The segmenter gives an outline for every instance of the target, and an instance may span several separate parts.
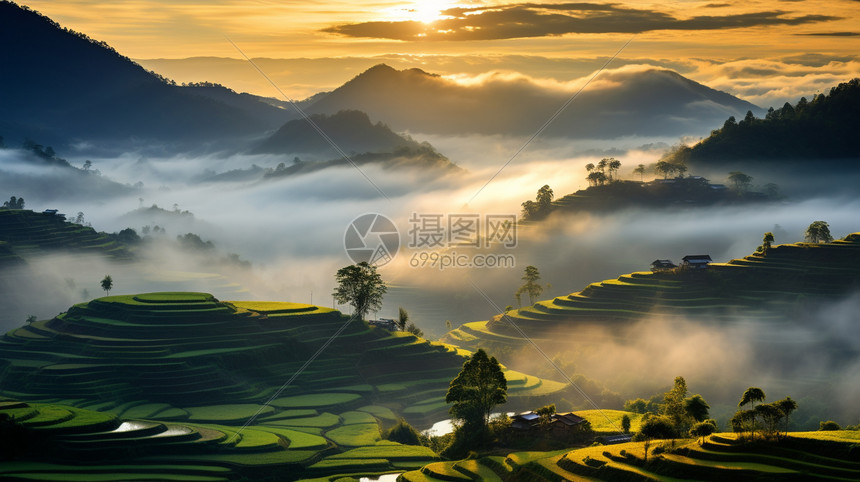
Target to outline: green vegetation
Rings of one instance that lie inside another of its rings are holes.
[[[167,292],[110,296],[77,305],[51,319],[35,321],[8,333],[0,341],[0,370],[5,375],[1,395],[41,403],[0,402],[0,411],[14,418],[14,433],[62,434],[62,444],[74,443],[87,449],[85,457],[67,461],[51,449],[45,459],[30,451],[19,459],[31,465],[2,466],[0,477],[50,477],[74,461],[82,466],[69,472],[96,478],[108,473],[124,474],[124,478],[168,479],[179,478],[254,478],[285,470],[297,477],[378,473],[417,468],[436,458],[431,449],[382,440],[379,429],[392,425],[402,416],[410,423],[426,424],[446,417],[445,392],[471,353],[445,344],[427,342],[410,334],[373,329],[332,309],[294,303],[258,302],[223,302],[206,293]],[[509,397],[520,407],[562,392],[564,384],[505,370],[518,387]],[[267,404],[277,391],[334,332],[343,327],[341,335],[287,387]],[[121,467],[103,459],[106,450],[124,457]]]
[[[773,479],[777,478],[815,480],[827,479],[854,480],[860,476],[860,465],[854,445],[857,439],[849,436],[855,432],[831,432],[834,437],[826,439],[819,438],[822,432],[791,433],[781,445],[765,445],[745,443],[728,434],[705,435],[701,446],[698,441],[653,441],[655,455],[646,458],[644,441],[550,452],[523,452],[511,453],[506,456],[486,456],[475,459],[446,462],[436,462],[402,475],[404,481],[471,480],[521,480],[544,481],[579,480],[698,480]]]
[[[382,299],[387,290],[386,286],[380,275],[376,271],[376,267],[365,262],[347,266],[337,270],[336,277],[337,287],[332,294],[339,303],[348,303],[354,307],[354,315],[363,320],[369,311],[378,311],[382,305]]]
[[[795,311],[799,300],[825,299],[846,293],[854,286],[860,272],[860,232],[829,243],[805,243],[774,245],[767,250],[725,263],[712,263],[699,273],[680,270],[630,273],[615,279],[590,284],[581,291],[538,302],[530,306],[508,311],[487,321],[467,323],[445,335],[441,341],[469,348],[484,347],[498,354],[523,345],[522,337],[511,328],[504,317],[508,317],[531,337],[553,344],[553,329],[581,323],[620,327],[655,313],[671,316],[693,316],[706,313],[713,319],[732,319],[736,313],[777,320],[784,315]]]
[[[665,160],[672,162],[685,162],[691,165],[723,165],[727,162],[743,161],[747,165],[757,163],[778,165],[784,169],[786,159],[826,159],[828,164],[851,169],[860,149],[857,136],[858,120],[856,113],[860,108],[860,79],[856,78],[830,89],[829,95],[818,94],[810,101],[803,97],[793,106],[787,102],[781,109],[770,109],[764,119],[756,119],[750,111],[739,123],[731,116],[720,129],[713,131],[709,137],[692,147],[683,147],[670,154]],[[813,168],[820,171],[825,165],[816,161]]]
[[[111,234],[96,232],[92,227],[84,226],[66,221],[64,217],[56,214],[37,212],[21,209],[0,209],[0,243],[5,243],[5,248],[0,244],[0,261],[4,250],[22,258],[60,250],[84,253],[97,253],[119,260],[131,259],[134,253],[130,246],[119,241]]]
[[[828,243],[833,241],[833,238],[830,232],[828,223],[821,221],[813,221],[807,229],[805,233],[805,240],[809,242],[816,243],[823,242]]]
[[[464,365],[456,378],[452,380],[444,401],[451,404],[450,413],[456,423],[453,439],[450,445],[443,451],[443,455],[450,457],[458,457],[470,450],[484,446],[491,440],[493,435],[489,429],[490,414],[496,406],[507,402],[507,381],[500,364],[495,357],[489,357],[483,349],[478,349]]]
[[[548,215],[552,208],[551,204],[554,196],[553,192],[549,185],[543,185],[537,192],[535,201],[528,200],[522,203],[522,216],[524,220],[537,220],[542,219]]]
[[[538,269],[534,266],[527,266],[521,279],[525,282],[515,293],[515,296],[518,306],[522,307],[521,297],[524,292],[528,295],[530,304],[533,304],[535,299],[543,293],[543,287],[538,282],[540,279],[540,274]]]

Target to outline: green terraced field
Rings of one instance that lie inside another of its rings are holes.
[[[798,300],[825,299],[843,294],[860,283],[860,232],[841,240],[821,244],[801,243],[773,246],[766,255],[756,254],[724,263],[713,263],[703,272],[676,271],[670,272],[636,272],[589,285],[584,290],[507,312],[507,316],[497,315],[490,320],[467,323],[445,335],[441,341],[470,349],[483,347],[491,351],[522,346],[525,342],[511,322],[527,333],[532,338],[552,342],[552,335],[559,327],[586,324],[619,326],[655,313],[665,317],[707,314],[710,319],[729,320],[738,312],[767,319],[776,319],[793,310]]]
[[[691,440],[653,441],[646,462],[643,442],[637,442],[552,452],[520,452],[501,457],[483,457],[471,460],[429,463],[418,470],[407,472],[401,477],[403,481],[510,480],[547,481],[556,482],[566,480],[684,481],[692,480],[853,480],[860,478],[860,452],[856,447],[857,432],[831,432],[832,439],[825,445],[819,445],[821,432],[790,433],[788,438],[780,443],[762,442],[747,444],[738,442],[733,434],[717,434],[709,437],[703,445]],[[654,454],[650,451],[657,447],[664,448],[664,453]]]
[[[60,250],[78,252],[98,253],[113,259],[123,260],[133,258],[133,252],[125,245],[115,240],[105,233],[97,232],[92,228],[68,222],[57,216],[28,210],[10,210],[0,208],[0,264],[17,262],[30,255]]]
[[[60,449],[26,455],[27,464],[0,465],[0,477],[47,478],[67,470],[70,478],[108,479],[113,472],[120,478],[215,480],[288,473],[293,478],[414,470],[436,458],[426,447],[408,447],[380,439],[380,431],[403,417],[419,427],[448,417],[444,397],[451,379],[455,377],[470,352],[402,333],[389,333],[354,320],[289,386],[281,386],[349,319],[336,311],[311,305],[273,302],[223,302],[206,293],[164,292],[103,297],[71,308],[51,319],[35,322],[5,334],[0,341],[0,395],[28,402],[0,402],[0,412],[8,413],[28,429],[58,441]],[[544,404],[565,388],[563,384],[507,370],[511,386],[509,406],[515,409]],[[118,455],[109,461],[101,458],[107,452]],[[66,468],[73,462],[82,464],[74,470]]]

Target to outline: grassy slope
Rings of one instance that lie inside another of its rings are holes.
[[[714,263],[703,273],[675,272],[656,273],[640,272],[623,275],[616,279],[591,284],[581,291],[508,312],[506,317],[498,315],[487,321],[467,323],[445,335],[442,341],[468,348],[517,346],[523,343],[522,339],[510,326],[508,318],[533,337],[539,338],[559,327],[580,323],[623,324],[656,312],[669,316],[686,316],[706,313],[713,318],[730,317],[740,309],[746,314],[773,317],[790,312],[798,301],[822,299],[843,294],[860,283],[860,233],[832,243],[815,244],[803,243],[774,246],[766,256],[756,254],[724,263]]]
[[[151,293],[105,297],[75,306],[50,320],[39,321],[8,333],[0,339],[0,372],[4,376],[3,395],[48,403],[15,409],[42,426],[68,426],[85,434],[76,445],[131,453],[127,469],[116,470],[127,475],[146,457],[167,476],[187,476],[168,467],[183,465],[228,466],[232,474],[261,475],[270,467],[291,467],[291,473],[318,476],[359,472],[370,473],[420,467],[435,456],[426,448],[403,446],[380,440],[380,427],[394,423],[401,416],[421,424],[447,417],[447,406],[443,400],[449,381],[457,374],[468,352],[403,333],[391,333],[354,321],[289,386],[281,387],[347,320],[339,312],[311,305],[267,302],[221,302],[207,293]],[[531,406],[562,390],[565,385],[507,370],[512,405]],[[162,426],[164,434],[114,437],[97,433],[115,428],[91,426],[90,421],[118,425],[121,419],[150,419]],[[65,451],[50,452],[45,463],[62,463]],[[90,460],[94,475],[103,462],[95,455]],[[27,468],[33,474],[49,474],[53,468]],[[57,406],[68,403],[88,410]],[[204,470],[191,475],[210,477]]]
[[[857,480],[860,476],[860,453],[856,448],[857,431],[827,432],[834,445],[823,447],[818,445],[822,432],[791,433],[787,441],[780,444],[770,443],[740,444],[733,434],[717,434],[708,438],[703,446],[693,440],[663,441],[652,441],[647,463],[645,458],[643,442],[635,442],[606,446],[598,446],[559,452],[523,452],[510,454],[506,457],[484,457],[474,460],[431,463],[418,470],[405,473],[403,479],[407,481],[474,480],[474,474],[484,474],[481,478],[485,480],[522,480],[545,481],[578,480],[722,480],[776,478],[818,480],[826,478],[838,480]],[[661,455],[652,452],[657,446],[665,450]],[[844,450],[834,451],[836,445]]]
[[[28,210],[9,210],[0,208],[0,240],[7,243],[5,251],[24,258],[32,254],[39,254],[57,250],[96,253],[115,259],[129,259],[134,255],[127,246],[111,238],[105,233],[96,232],[93,228],[67,222],[58,217]]]

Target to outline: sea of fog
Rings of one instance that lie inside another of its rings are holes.
[[[513,264],[503,268],[415,267],[414,258],[428,248],[412,246],[416,216],[436,216],[445,223],[459,216],[519,215],[522,201],[533,199],[538,188],[548,183],[557,198],[586,187],[584,165],[610,155],[622,161],[621,178],[638,179],[632,172],[636,165],[654,163],[670,140],[625,139],[609,143],[536,143],[512,158],[525,139],[463,137],[431,139],[434,144],[465,171],[435,177],[417,170],[383,168],[378,166],[344,167],[272,180],[253,179],[230,182],[201,182],[204,171],[221,173],[252,166],[273,167],[293,156],[223,156],[154,158],[131,154],[109,159],[91,159],[101,178],[126,186],[119,194],[114,184],[102,191],[92,184],[78,190],[62,169],[32,166],[18,150],[0,150],[0,193],[22,196],[32,210],[55,208],[72,216],[81,211],[96,230],[114,232],[130,227],[141,233],[144,225],[165,227],[165,240],[190,232],[214,243],[219,253],[235,253],[252,264],[248,270],[177,250],[175,243],[159,242],[141,250],[139,263],[114,264],[97,257],[76,254],[47,256],[33,261],[10,276],[17,281],[7,287],[3,331],[20,326],[29,314],[43,319],[101,294],[98,283],[106,273],[114,277],[114,293],[175,290],[206,291],[221,299],[262,299],[313,303],[348,310],[333,303],[334,273],[352,262],[344,248],[344,234],[352,221],[365,213],[379,213],[393,220],[400,234],[400,250],[392,261],[378,269],[390,287],[378,317],[395,317],[402,306],[431,339],[444,334],[448,321],[454,326],[491,317],[498,307],[517,304],[514,296],[525,266],[534,265],[540,270],[545,299],[583,289],[589,283],[647,269],[653,259],[678,259],[689,254],[707,254],[720,263],[752,253],[766,231],[774,232],[777,244],[801,241],[806,227],[814,220],[826,220],[836,238],[860,230],[860,201],[853,193],[858,180],[844,176],[795,178],[773,170],[750,170],[754,186],[776,181],[786,196],[785,201],[752,205],[652,210],[633,208],[608,214],[559,214],[538,225],[519,226],[515,246],[446,246],[442,253],[468,255],[505,255]],[[676,327],[677,343],[685,347],[697,340],[715,340],[733,354],[733,337],[725,338],[739,327],[709,327],[710,332],[691,334]],[[189,211],[194,216],[134,216],[129,213],[155,204],[170,211]],[[755,368],[738,362],[713,366],[711,377],[722,372],[756,374]],[[797,381],[815,377],[820,365],[808,362],[809,372],[790,372]],[[688,172],[717,182],[726,182],[727,172]],[[680,354],[671,365],[696,366]],[[809,330],[789,334],[800,340],[811,339]],[[659,371],[669,384],[673,370]],[[592,377],[613,378],[594,368]],[[628,364],[635,367],[639,360],[631,354]],[[66,156],[77,166],[85,159]],[[858,321],[848,311],[846,324]],[[661,348],[643,344],[646,353]],[[614,353],[628,353],[614,346]]]

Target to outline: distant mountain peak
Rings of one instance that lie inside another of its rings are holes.
[[[398,70],[383,63],[367,70],[325,96],[321,96],[308,107],[307,111],[332,115],[347,108],[367,112],[372,118],[383,119],[397,131],[436,135],[529,135],[554,114],[573,92],[546,87],[540,82],[522,78],[510,79],[505,76],[492,76],[491,81],[477,80],[468,84],[458,83],[417,68]],[[761,113],[757,106],[689,79],[676,72],[659,67],[630,66],[602,73],[603,86],[598,83],[582,92],[543,133],[546,137],[607,139],[628,136],[666,136],[703,135],[719,125],[727,115],[743,116],[748,110]]]

